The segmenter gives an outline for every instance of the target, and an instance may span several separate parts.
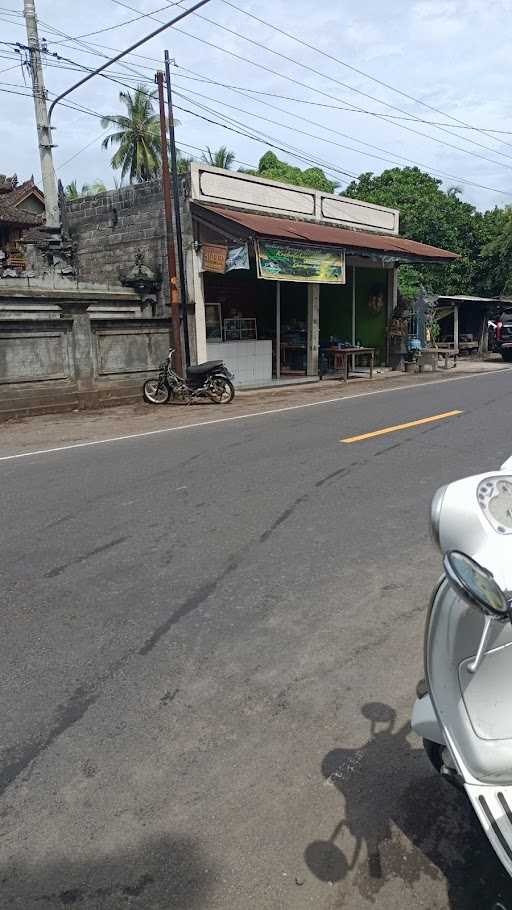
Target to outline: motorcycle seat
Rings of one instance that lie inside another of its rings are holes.
[[[197,376],[206,374],[212,372],[217,369],[223,366],[223,360],[212,360],[214,361],[209,361],[196,365],[187,367],[187,376]]]

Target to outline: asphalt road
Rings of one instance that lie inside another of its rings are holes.
[[[435,488],[449,480],[498,465],[511,451],[512,374],[499,373],[422,386],[164,434],[1,462],[1,599],[0,907],[18,910],[118,910],[277,910],[357,910],[378,905],[383,910],[492,910],[498,901],[512,910],[512,887],[462,798],[435,776],[408,725],[416,682],[422,674],[422,636],[425,606],[441,563],[428,538],[427,506]],[[458,409],[462,415],[348,445],[341,438]]]

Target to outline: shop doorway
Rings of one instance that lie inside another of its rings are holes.
[[[278,281],[277,286],[276,327],[276,340],[279,339],[279,351],[276,350],[276,358],[279,357],[279,369],[276,369],[276,378],[290,378],[304,376],[307,372],[308,330],[308,308],[307,285],[299,282],[288,282]]]

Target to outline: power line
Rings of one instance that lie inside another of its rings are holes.
[[[84,38],[93,36],[121,28],[145,18],[149,14],[140,14],[140,15],[116,24],[93,31],[72,37],[72,40],[76,41]],[[151,15],[165,10],[171,7],[179,4],[175,2],[173,3],[167,3],[163,6],[153,11]],[[64,42],[56,42],[60,44]]]
[[[314,126],[355,142],[367,147],[391,156],[390,160],[395,163],[397,159],[417,165],[434,173],[438,173],[451,179],[466,179],[464,178],[452,178],[450,174],[445,174],[432,166],[395,153],[389,150],[364,141],[345,133],[297,114],[291,111],[287,111],[280,107],[258,99],[248,99],[278,112],[310,124]],[[198,93],[187,87],[189,93],[226,106],[250,116],[256,116],[276,125],[283,125],[276,121],[259,114],[241,109],[215,98],[208,97],[202,93]],[[347,150],[368,154],[359,149],[355,149],[312,134],[301,130],[297,130],[305,135],[318,140],[332,144]],[[244,97],[248,97],[243,90],[232,88]],[[512,170],[512,165],[501,164],[502,166]],[[371,157],[379,158],[379,156],[371,155]]]
[[[174,27],[175,31],[231,56],[245,63],[249,63],[280,78],[285,79],[309,90],[345,104],[345,100],[280,72],[240,54],[191,33],[182,28]],[[397,127],[463,153],[486,161],[500,167],[501,162],[486,157],[463,147],[454,145],[436,137],[413,129],[402,124],[391,121]],[[339,82],[325,74],[269,48],[264,45],[247,38],[208,19],[206,21],[210,22],[222,29],[232,33],[260,47],[297,65],[310,70],[324,79],[328,78],[335,82]],[[122,0],[111,0],[115,3],[133,11],[140,12]],[[509,154],[493,149],[489,149],[486,145],[482,147],[504,157],[512,158]],[[396,110],[400,109],[374,98],[360,91],[359,93]],[[482,145],[470,139],[463,140],[478,145]],[[379,112],[374,112],[374,116],[383,117]],[[350,86],[346,86],[351,90],[358,91]],[[157,18],[148,14],[148,18]],[[339,84],[345,86],[344,82]]]
[[[451,180],[456,180],[465,184],[470,185],[493,192],[496,192],[508,196],[512,195],[510,193],[477,183],[467,178],[461,178],[441,171],[437,171],[438,174],[442,176],[447,177]],[[343,146],[338,143],[332,143],[335,145],[339,145],[339,147],[347,149],[372,158],[390,163],[396,163],[394,160],[386,159],[374,154],[365,152],[359,149],[351,148],[347,146]],[[196,101],[197,106],[218,115],[221,113],[213,109],[210,109]],[[318,139],[318,137],[300,130],[296,131],[313,138]],[[257,117],[275,124],[277,122],[265,117],[260,117],[260,115],[256,114]],[[177,95],[190,101],[186,96],[180,93],[176,93]],[[246,111],[241,111],[244,113],[251,113]],[[229,107],[234,107],[230,105],[226,105]],[[426,165],[418,165],[422,167]],[[240,111],[241,109],[234,108]],[[324,141],[331,141],[329,140],[321,140]],[[277,125],[281,125],[278,122]]]
[[[277,106],[267,104],[267,106],[272,108],[279,112],[310,123],[315,126],[346,138],[376,151],[380,151],[387,155],[391,155],[393,157],[386,159],[374,153],[367,153],[359,149],[341,144],[325,138],[323,138],[302,130],[296,130],[309,138],[319,141],[327,142],[342,149],[360,153],[376,160],[380,160],[386,163],[396,163],[397,159],[416,165],[448,178],[458,180],[466,184],[474,185],[480,188],[492,190],[492,188],[486,187],[473,181],[468,178],[461,178],[457,177],[405,156],[397,155],[390,151],[358,139],[354,137],[318,123],[310,120],[292,112],[288,112]],[[249,116],[255,116],[277,126],[282,126],[282,124],[272,119],[259,114],[241,109],[220,100],[206,96],[207,100],[219,103],[223,106],[227,107]],[[255,99],[257,103],[264,104],[259,99]],[[193,100],[182,95],[189,102]],[[243,94],[242,90],[234,89],[240,93]],[[214,111],[218,116],[221,112]],[[199,94],[190,90],[192,94]],[[504,167],[511,167],[503,164]]]
[[[308,65],[271,48],[267,45],[227,27],[197,12],[196,17],[206,22],[257,47],[311,72],[323,79],[327,79],[358,94],[392,110],[396,110],[403,114],[409,114],[409,112],[339,80]],[[469,138],[464,138],[466,142],[505,157],[512,157],[503,152],[485,145]],[[122,0],[111,0],[117,4],[126,7],[135,11],[140,12],[127,4]],[[480,158],[477,153],[459,147],[451,146],[466,154],[472,154]],[[442,127],[435,127],[441,132],[445,133],[453,138],[453,133]],[[440,142],[442,141],[426,134],[418,134],[424,137]],[[409,129],[399,124],[394,124],[402,129]],[[512,146],[508,143],[503,142],[503,144]],[[270,24],[269,27],[276,28]]]
[[[320,166],[331,171],[335,171],[342,175],[357,179],[355,175],[339,168],[331,163],[327,163],[317,160],[312,156],[300,149],[291,146],[287,148],[277,144],[278,140],[274,140],[274,138],[262,133],[260,138],[244,131],[244,133],[239,133],[262,144],[274,148],[300,160],[310,165]],[[74,102],[62,102],[65,106],[73,110],[98,118],[110,115],[105,115],[85,107]],[[234,130],[230,127],[212,120],[211,122],[220,126],[233,132],[241,132],[238,130]],[[9,91],[7,93],[16,94],[23,94],[24,97],[31,97],[31,93],[28,92],[24,93]],[[111,81],[123,85],[124,87],[131,88],[118,80],[111,77],[107,77]],[[88,147],[94,143],[91,141],[87,146],[75,154],[79,154]],[[232,120],[221,113],[218,115],[226,119]],[[196,116],[201,116],[190,111],[185,111]],[[49,97],[55,93],[48,92]],[[0,89],[0,91],[8,91],[5,89]],[[64,167],[67,162],[59,167]],[[152,93],[145,93],[151,96]],[[233,122],[238,124],[238,120]],[[241,127],[246,127],[242,123]],[[252,132],[261,132],[257,130]]]
[[[245,9],[239,7],[230,0],[221,0],[225,5],[234,9],[246,16],[268,27],[303,46],[320,54],[357,74],[369,79],[377,84],[390,90],[415,103],[423,106],[433,112],[438,113],[449,118],[457,124],[467,128],[485,132],[497,132],[492,130],[483,130],[479,127],[475,127],[462,120],[431,105],[378,78],[315,46],[277,26],[251,13]],[[438,126],[445,124],[434,124]]]
[[[448,174],[444,175],[443,172],[438,172],[445,176],[450,177],[448,178],[476,186],[480,188],[488,190],[494,192],[503,193],[503,191],[495,189],[490,187],[484,186],[468,179],[456,177]],[[84,108],[81,108],[76,105],[70,105],[72,104],[66,106],[68,106],[72,109],[86,113],[93,113]],[[346,137],[352,139],[360,144],[364,144],[371,148],[375,148],[376,147],[368,143],[364,143],[363,141],[358,139],[354,137]],[[294,154],[288,149],[283,149],[278,146],[274,146],[282,151],[284,151],[288,154]],[[138,73],[134,72],[134,76],[139,79],[145,79],[145,77]],[[225,118],[226,119],[233,119],[231,118],[226,118],[222,113],[217,111],[212,111],[217,115]],[[348,147],[340,146],[344,148],[348,148],[352,151],[361,153],[361,149],[351,149]],[[344,171],[339,171],[346,176],[354,177],[355,176]],[[75,64],[79,67],[85,70],[90,69],[80,64]],[[151,14],[146,14],[140,18],[152,18]],[[305,87],[313,90],[317,92],[320,90],[314,89],[313,87],[305,85]],[[289,113],[281,109],[276,107],[275,109],[283,113]],[[265,141],[270,145],[272,144],[269,136]],[[330,129],[329,127],[325,127],[320,124],[315,124],[324,129]],[[232,105],[228,105],[224,102],[217,102],[229,107],[233,107]],[[250,116],[255,115],[251,112],[242,111],[243,113],[247,113]],[[338,143],[331,143],[332,140],[324,139],[322,141],[330,142],[331,144],[336,144]],[[99,56],[106,56],[94,51],[91,51]],[[311,136],[311,134],[305,134],[310,136],[318,140],[319,137],[315,136]],[[283,78],[290,78],[277,73],[275,73]],[[373,158],[379,159],[378,155],[372,155]],[[106,77],[113,81],[120,81],[114,79],[110,77]],[[294,114],[290,114],[290,116],[298,117],[299,115]],[[243,128],[247,128],[245,124],[240,124]],[[490,163],[501,164],[501,162],[496,162],[494,161]],[[120,83],[126,87],[131,88],[124,83]],[[73,64],[77,63],[74,61],[67,61]],[[388,154],[393,154],[387,152],[387,150],[381,150]],[[242,89],[234,89],[237,91],[242,92]],[[425,165],[421,164],[420,167],[428,167]],[[331,165],[327,165],[329,167],[332,169],[334,167]],[[250,136],[247,138],[255,138],[254,136]],[[222,124],[216,124],[222,126],[226,127]],[[308,162],[312,158],[308,157]],[[59,32],[60,30],[56,29],[55,31]],[[269,121],[274,123],[276,122],[271,120]],[[268,118],[260,118],[261,119],[270,119]],[[333,130],[330,130],[332,132],[337,132]],[[49,27],[54,30],[52,26]],[[66,33],[61,32],[62,35]],[[210,99],[215,101],[217,99]],[[236,108],[235,108],[235,110],[241,110]],[[340,134],[344,136],[347,134]],[[367,153],[362,152],[363,155]],[[508,166],[503,164],[502,164],[502,166]],[[65,60],[67,58],[61,58]],[[248,61],[252,63],[254,61]],[[256,114],[255,116],[261,116]],[[299,119],[305,119],[304,117]],[[434,138],[433,136],[428,138]],[[290,80],[293,81],[298,81],[296,80]],[[194,35],[190,37],[195,37]],[[145,59],[150,59],[149,57]],[[280,123],[276,125],[281,125]],[[260,132],[259,130],[255,132]],[[265,135],[264,133],[260,135]],[[510,195],[505,193],[504,193],[506,195]],[[326,165],[322,165],[325,167]],[[304,155],[303,158],[304,161]],[[68,37],[70,36],[65,36]],[[208,43],[210,42],[205,42]],[[239,55],[234,55],[237,56]],[[259,64],[254,64],[257,65]],[[301,84],[303,83],[298,83]],[[146,93],[149,94],[151,93]],[[326,93],[321,93],[324,94]],[[260,141],[262,140],[257,140]],[[336,169],[339,170],[341,169]]]
[[[270,141],[240,130],[231,127],[224,123],[214,120],[189,109],[175,105],[175,109],[189,114],[211,124],[216,125],[231,132],[253,140],[282,152],[305,162],[311,165],[311,159],[291,152],[291,151]],[[357,179],[357,176],[345,171],[340,170],[339,168],[329,167],[331,171],[336,171],[341,174],[351,177],[353,179]]]
[[[387,119],[396,120],[417,121],[425,125],[436,126],[450,126],[450,124],[442,123],[410,117],[389,114],[381,114],[348,104],[344,106],[309,100],[248,87],[238,86],[218,81],[203,75],[183,75],[178,71],[174,77],[210,84],[230,90],[248,94],[254,94],[330,110],[359,113],[371,116],[377,116]],[[461,126],[457,128],[507,135],[512,135],[512,131],[500,130],[485,127]],[[195,72],[179,64],[179,69],[188,74]]]
[[[91,140],[84,146],[78,151],[71,156],[65,161],[58,165],[59,170],[62,171],[66,167],[76,158],[85,151],[91,146],[97,142],[104,136],[105,130],[102,130],[102,132]]]

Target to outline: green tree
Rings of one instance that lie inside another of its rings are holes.
[[[121,170],[121,178],[128,176],[130,183],[146,181],[158,175],[161,164],[161,150],[159,118],[153,107],[153,93],[148,93],[143,85],[138,85],[133,92],[120,91],[119,99],[126,109],[126,114],[102,117],[101,123],[103,128],[115,125],[116,131],[105,137],[102,142],[102,147],[106,149],[110,146],[118,146],[111,160],[111,164],[114,170]]]
[[[472,205],[459,199],[460,189],[452,186],[446,191],[441,188],[441,181],[415,167],[387,169],[377,176],[368,172],[349,184],[343,195],[400,210],[400,230],[401,234],[424,243],[440,247],[459,254],[459,260],[447,266],[427,265],[409,266],[400,268],[400,288],[404,297],[412,299],[423,286],[429,292],[446,294],[469,293],[473,292],[481,241],[481,217]]]
[[[512,206],[504,209],[496,208],[481,214],[481,240],[482,244],[479,258],[476,267],[476,285],[478,292],[485,296],[512,295]]]
[[[79,198],[81,194],[78,189],[76,180],[73,180],[65,187],[64,192],[67,199],[71,200],[75,200]]]
[[[252,173],[261,177],[295,185],[311,187],[326,192],[333,193],[338,185],[336,181],[329,180],[321,169],[317,167],[313,167],[303,170],[278,159],[273,152],[269,151],[262,156],[259,162],[258,169]]]
[[[177,148],[177,171],[179,175],[186,175],[189,171],[190,165],[194,160],[194,158],[186,155]]]
[[[229,170],[231,167],[235,159],[235,153],[224,146],[219,147],[216,151],[212,151],[208,145],[202,156],[202,161],[212,166]]]
[[[102,180],[98,178],[91,184],[83,184],[81,190],[79,190],[76,180],[71,181],[71,183],[66,186],[64,191],[66,196],[69,200],[75,200],[81,197],[95,195],[103,192],[107,192],[107,187]]]

